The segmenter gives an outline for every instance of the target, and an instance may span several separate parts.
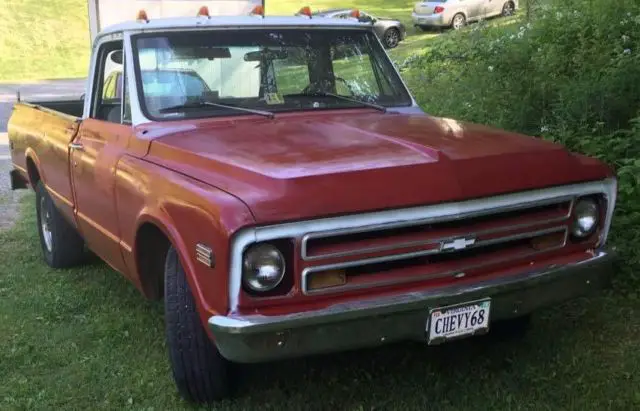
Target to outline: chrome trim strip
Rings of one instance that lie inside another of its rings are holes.
[[[571,201],[568,213],[560,217],[533,222],[500,227],[475,233],[469,232],[455,236],[445,237],[427,241],[413,241],[361,249],[314,256],[308,256],[308,241],[314,239],[325,238],[342,235],[347,235],[382,230],[387,230],[415,226],[432,223],[434,221],[424,221],[405,222],[397,224],[393,224],[382,228],[358,228],[350,230],[337,230],[329,232],[316,233],[312,233],[304,235],[301,242],[301,258],[305,261],[312,261],[322,259],[341,257],[363,254],[374,252],[389,251],[397,249],[431,244],[435,242],[450,240],[461,237],[475,236],[491,234],[507,231],[527,228],[534,226],[554,223],[564,221],[570,217],[575,197],[571,197],[557,202],[558,204],[568,201]],[[455,219],[440,219],[437,223],[451,221]],[[549,201],[548,204],[539,204],[538,206],[550,205],[556,203],[555,201]]]
[[[319,290],[308,290],[308,276],[313,273],[323,271],[394,261],[436,254],[448,254],[456,251],[429,250],[422,252],[418,252],[402,254],[331,264],[320,266],[309,267],[303,270],[302,275],[302,292],[306,295],[326,294],[341,291],[377,287],[387,285],[442,278],[452,276],[465,270],[481,268],[485,266],[495,264],[513,259],[526,257],[563,248],[566,244],[568,237],[568,229],[566,226],[558,227],[489,240],[481,242],[477,242],[466,250],[481,248],[486,246],[540,236],[548,234],[563,232],[564,236],[563,242],[558,246],[538,251],[511,256],[507,259],[496,259],[483,263],[464,267],[451,271],[433,274],[412,277],[403,279],[393,278],[365,284],[337,286]]]
[[[538,202],[567,197],[594,194],[604,194],[608,201],[607,217],[605,220],[599,247],[602,247],[606,242],[615,206],[617,184],[615,178],[608,178],[603,180],[507,194],[458,202],[364,213],[258,227],[251,227],[240,230],[232,237],[229,288],[229,309],[232,314],[237,311],[239,296],[241,292],[242,271],[242,255],[247,246],[253,243],[282,238],[300,237],[310,232],[351,229],[359,227],[370,227],[426,219],[462,218],[526,206]]]

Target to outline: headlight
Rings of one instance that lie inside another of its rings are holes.
[[[272,290],[280,284],[284,277],[285,271],[285,260],[281,252],[275,246],[268,244],[261,244],[250,248],[244,255],[243,266],[243,283],[253,291],[264,292]]]
[[[572,233],[575,237],[584,238],[592,234],[596,229],[599,223],[600,211],[598,204],[594,199],[588,198],[580,199],[576,202],[573,216]]]

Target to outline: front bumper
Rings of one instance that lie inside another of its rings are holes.
[[[600,250],[593,257],[576,263],[559,266],[550,266],[543,270],[523,273],[476,283],[438,288],[381,298],[355,301],[331,306],[324,309],[278,316],[249,315],[245,316],[214,316],[209,319],[209,325],[221,354],[229,360],[239,362],[258,362],[373,346],[399,340],[425,340],[425,326],[430,308],[462,303],[488,297],[492,298],[491,321],[512,318],[605,288],[610,284],[615,257],[612,252]]]
[[[450,21],[447,21],[442,13],[436,14],[416,14],[414,11],[412,14],[412,20],[415,26],[443,27],[448,26]]]

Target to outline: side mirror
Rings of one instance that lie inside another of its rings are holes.
[[[80,97],[80,100],[83,101],[85,100],[86,94],[87,93],[82,93]]]
[[[121,65],[123,62],[123,51],[121,50],[117,50],[113,52],[110,57],[111,61],[117,64]]]

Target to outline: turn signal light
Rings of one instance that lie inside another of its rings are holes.
[[[438,14],[444,12],[444,7],[440,6],[436,6],[434,9],[434,14]]]
[[[254,7],[250,14],[253,15],[265,16],[264,15],[264,7],[260,5]]]
[[[341,286],[346,284],[346,274],[344,270],[330,270],[326,271],[313,273],[308,277],[308,281],[307,288],[310,291],[320,290],[332,287]]]
[[[312,14],[311,10],[309,6],[305,6],[301,8],[298,13],[299,15],[303,15],[307,16],[311,18]]]
[[[202,6],[199,10],[197,16],[198,17],[210,17],[209,10],[207,6]]]
[[[565,233],[553,233],[531,239],[530,244],[533,249],[540,251],[552,249],[562,247],[565,241]]]
[[[136,20],[140,22],[149,22],[149,20],[147,14],[145,10],[140,10],[137,15],[137,16]]]

